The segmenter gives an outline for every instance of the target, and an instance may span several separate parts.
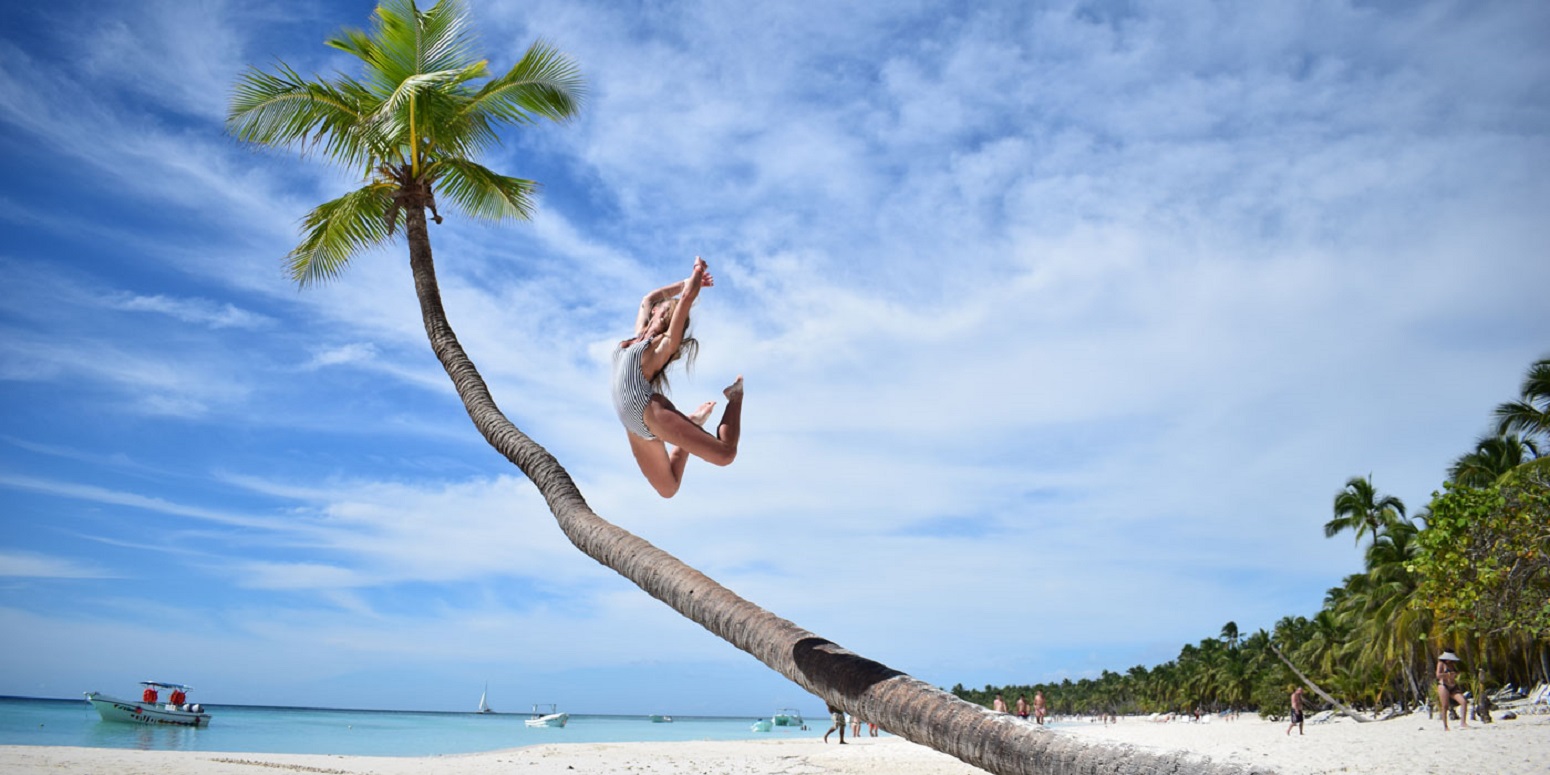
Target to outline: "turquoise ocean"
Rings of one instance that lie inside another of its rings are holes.
[[[763,733],[751,731],[755,717],[675,717],[672,723],[654,723],[645,716],[573,714],[565,728],[530,728],[523,724],[529,713],[492,714],[288,708],[205,704],[212,717],[210,727],[197,729],[105,722],[84,699],[72,700],[0,697],[0,745],[70,746],[179,751],[319,754],[408,757],[493,751],[549,743],[571,743],[770,739],[801,737],[821,738],[828,719],[809,718],[807,731],[785,726]]]

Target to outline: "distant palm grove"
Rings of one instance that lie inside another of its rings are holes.
[[[1248,710],[1273,719],[1287,715],[1289,687],[1306,681],[1333,700],[1358,709],[1409,708],[1434,700],[1434,664],[1441,651],[1453,651],[1463,659],[1462,687],[1478,694],[1511,685],[1525,688],[1550,679],[1550,456],[1550,357],[1531,365],[1518,398],[1496,407],[1491,430],[1449,468],[1449,477],[1425,508],[1409,513],[1401,499],[1380,493],[1369,477],[1352,477],[1335,496],[1324,534],[1332,539],[1349,531],[1358,543],[1366,541],[1365,568],[1328,591],[1322,608],[1312,618],[1285,616],[1272,629],[1245,634],[1231,621],[1216,635],[1183,647],[1175,660],[1150,668],[1137,665],[1120,674],[1106,670],[1096,679],[973,689],[954,686],[953,694],[988,707],[998,692],[1010,701],[1042,691],[1053,714],[1135,713]]]

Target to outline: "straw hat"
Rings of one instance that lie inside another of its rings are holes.
[[[1457,656],[1450,651],[1446,651],[1438,657],[1439,661],[1460,661],[1458,656]]]

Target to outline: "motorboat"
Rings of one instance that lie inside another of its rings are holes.
[[[547,727],[565,727],[569,718],[569,713],[559,712],[555,704],[542,705],[534,704],[531,717],[525,720],[526,726],[538,728]]]
[[[771,731],[773,724],[771,720],[763,719],[759,719],[754,722],[750,728],[751,732],[766,733]]]
[[[494,712],[487,702],[487,684],[484,691],[481,695],[476,713],[481,714],[493,714]]]
[[[805,723],[799,710],[790,708],[786,708],[778,711],[773,715],[771,721],[773,726],[782,727],[786,726],[793,727],[802,727]]]
[[[211,717],[200,704],[187,702],[187,693],[193,688],[185,685],[154,681],[142,681],[143,690],[140,701],[132,701],[115,698],[98,692],[85,692],[85,698],[97,710],[103,721],[156,725],[166,725],[190,727],[208,727]],[[170,695],[167,701],[160,700],[160,690],[167,690]]]
[[[672,723],[674,719],[670,716],[661,714],[653,714],[648,717],[652,723]]]

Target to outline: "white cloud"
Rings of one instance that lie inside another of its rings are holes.
[[[114,578],[114,574],[89,562],[82,562],[73,558],[49,556],[27,552],[0,550],[0,577],[51,579],[83,579]]]

